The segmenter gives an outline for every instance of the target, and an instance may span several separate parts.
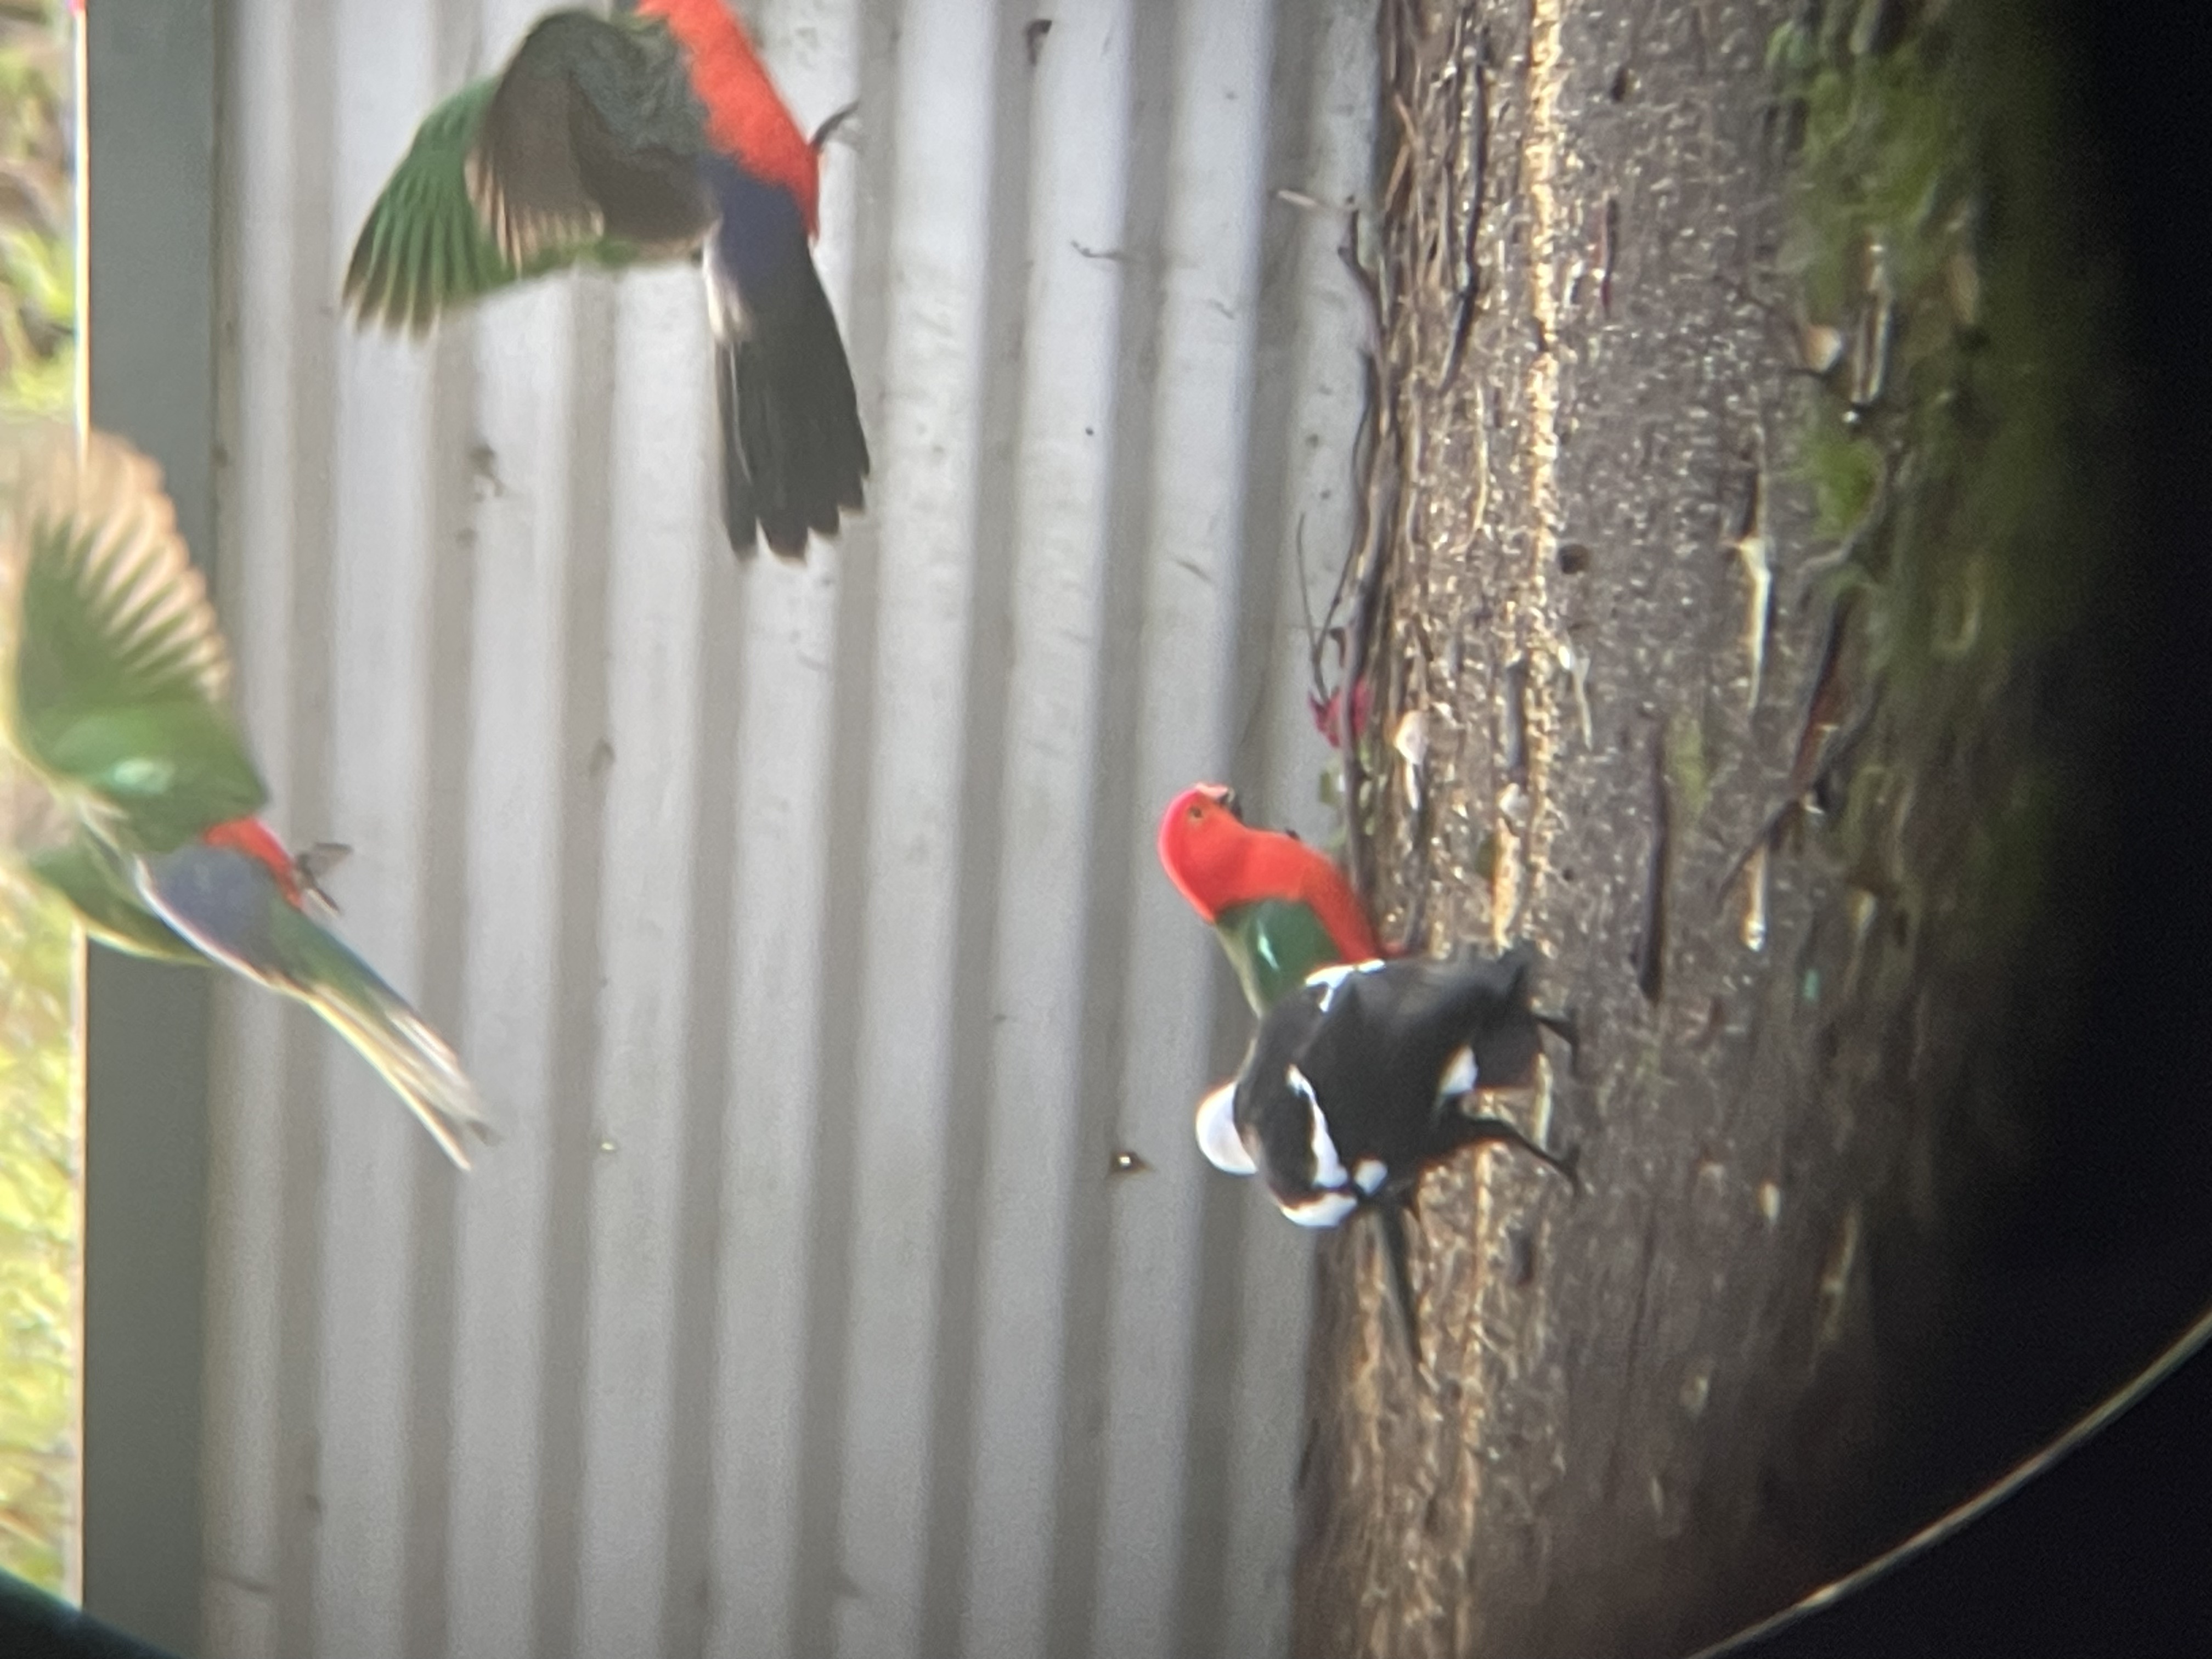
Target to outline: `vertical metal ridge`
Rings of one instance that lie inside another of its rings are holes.
[[[280,1529],[275,1621],[278,1653],[309,1654],[319,1646],[315,1600],[321,1507],[319,1493],[324,1243],[321,1219],[325,1170],[325,1076],[311,1015],[289,1008],[281,1021],[283,1095],[281,1257],[278,1277]],[[313,7],[295,15],[294,107],[293,318],[313,320],[325,312],[326,268],[316,253],[329,245],[335,217],[336,119],[340,83],[334,11]],[[295,835],[328,824],[331,798],[329,726],[332,696],[328,652],[307,648],[292,653],[285,819]],[[325,641],[336,625],[331,550],[335,518],[333,470],[301,464],[292,471],[289,556],[294,640]],[[287,410],[297,458],[332,453],[337,416],[336,349],[329,333],[309,325],[299,330]]]
[[[686,1121],[685,1025],[694,1003],[687,977],[696,927],[688,902],[696,868],[696,644],[702,612],[713,608],[709,582],[731,580],[732,560],[701,561],[698,503],[708,495],[708,331],[696,273],[681,267],[628,272],[617,279],[614,370],[605,391],[611,417],[606,739],[610,756],[600,876],[599,1049],[593,1082],[586,1370],[579,1651],[621,1651],[663,1620],[674,1347]]]
[[[1231,775],[1243,787],[1264,780],[1261,799],[1273,804],[1273,732],[1263,715],[1285,565],[1294,558],[1286,519],[1299,315],[1302,237],[1292,210],[1269,201],[1258,219],[1258,293],[1243,455],[1242,544],[1231,575],[1235,655],[1229,682]],[[1243,1243],[1252,1195],[1243,1183],[1209,1179],[1201,1183],[1197,1244],[1201,1269],[1192,1310],[1193,1370],[1184,1428],[1184,1482],[1173,1626],[1180,1650],[1195,1659],[1230,1652],[1229,1587],[1237,1368],[1249,1341]],[[1264,124],[1262,185],[1302,185],[1310,137],[1316,21],[1311,6],[1277,6],[1266,94],[1256,118]],[[1252,1029],[1251,1015],[1218,961],[1210,981],[1210,1050],[1216,1076],[1234,1070]]]
[[[473,327],[442,330],[435,343],[428,448],[431,562],[423,625],[428,637],[422,741],[425,776],[424,808],[417,843],[422,868],[415,923],[422,1012],[433,1025],[455,1041],[464,1024],[474,917],[467,883],[466,828],[473,799],[470,773],[475,715],[469,660],[476,620],[476,574],[467,470],[476,398]],[[405,1529],[402,1565],[405,1599],[402,1638],[407,1659],[443,1659],[450,1626],[447,1573],[459,1295],[457,1254],[463,1176],[425,1137],[411,1136],[416,1166],[410,1225],[416,1245],[410,1297],[410,1364],[404,1400],[407,1468],[402,1487]]]
[[[872,515],[850,524],[842,532],[834,629],[830,779],[827,798],[820,993],[816,1034],[816,1118],[810,1160],[816,1190],[807,1230],[801,1424],[791,1620],[794,1659],[812,1659],[832,1652],[840,1586],[841,1480],[848,1399],[859,1087],[856,1037],[863,975],[868,843],[877,661],[879,527]],[[881,433],[890,299],[890,208],[896,172],[898,0],[866,0],[860,11],[858,99],[869,120],[861,168],[846,335],[868,430]]]
[[[579,396],[571,429],[563,635],[566,662],[562,713],[558,921],[555,951],[554,1048],[544,1128],[550,1176],[544,1237],[544,1389],[538,1440],[540,1477],[537,1523],[537,1606],[532,1652],[540,1659],[562,1659],[575,1653],[582,1559],[580,1515],[586,1498],[583,1466],[594,1087],[599,1060],[599,983],[601,969],[601,891],[605,811],[611,412],[605,399]],[[609,373],[613,352],[613,294],[605,281],[576,283],[574,359],[579,386]]]
[[[715,1469],[702,1450],[711,1442],[716,1356],[715,1310],[720,1306],[721,1200],[725,1174],[725,1109],[732,1085],[730,1052],[722,1022],[735,985],[738,746],[742,720],[743,654],[749,588],[738,577],[724,537],[709,532],[697,555],[713,562],[698,621],[690,951],[691,1014],[684,1037],[684,1135],[674,1297],[678,1323],[672,1337],[666,1532],[668,1540],[659,1652],[667,1659],[693,1659],[703,1654],[715,1606],[712,1523]]]
[[[546,0],[414,0],[292,9],[232,0],[226,167],[225,325],[238,328],[223,598],[285,834],[357,841],[340,930],[417,949],[373,951],[459,1049],[509,1133],[460,1182],[380,1113],[310,1015],[246,987],[216,1028],[225,1214],[209,1260],[227,1295],[209,1368],[209,1639],[228,1653],[591,1659],[615,1646],[681,1656],[1271,1654],[1285,1645],[1304,1251],[1249,1187],[1208,1176],[1191,1154],[1185,1092],[1232,1060],[1247,1026],[1210,945],[1152,866],[1160,791],[1225,767],[1273,819],[1316,828],[1291,526],[1326,563],[1340,544],[1355,308],[1323,219],[1261,202],[1279,184],[1332,199],[1357,188],[1370,70],[1350,61],[1362,2],[1123,1],[1047,18],[1014,0],[734,0],[802,125],[857,95],[859,122],[825,159],[821,271],[837,303],[879,468],[866,511],[802,565],[732,562],[714,523],[692,271],[562,272],[474,303],[424,341],[355,339],[333,290],[354,223],[432,99],[500,62]],[[1121,1146],[1152,1170],[1109,1176]]]
[[[1031,67],[1021,434],[1011,477],[997,484],[1015,499],[1012,639],[1006,686],[997,937],[991,965],[993,1055],[987,1155],[963,1189],[983,1214],[967,1552],[960,1651],[997,1654],[1045,1651],[1059,1497],[1054,1485],[1068,1379],[1063,1372],[1069,1188],[1085,1157],[1079,1112],[1085,899],[1089,870],[1104,842],[1087,814],[1106,580],[1116,321],[1128,266],[1115,247],[1123,226],[1127,5],[1110,5],[1063,17],[1043,40],[1023,39]],[[1120,1208],[1155,1178],[1110,1182]],[[1089,1180],[1110,1184],[1102,1152],[1092,1146]]]
[[[1079,1121],[1069,1176],[1061,1366],[1064,1392],[1054,1473],[1058,1512],[1049,1579],[1047,1651],[1061,1659],[1091,1654],[1103,1518],[1103,1442],[1106,1346],[1113,1302],[1109,1192],[1098,1172],[1107,1165],[1125,1087],[1126,990],[1133,951],[1133,862],[1125,849],[1143,839],[1145,808],[1136,798],[1142,636],[1148,585],[1144,545],[1153,517],[1155,400],[1165,303],[1163,238],[1168,214],[1178,8],[1140,3],[1132,8],[1127,73],[1127,168],[1121,248],[1126,276],[1119,313],[1097,702],[1089,741],[1093,757],[1087,816],[1097,832],[1081,919],[1085,972],[1078,1026]]]
[[[1243,1218],[1250,1194],[1226,1182],[1206,1180],[1200,1187],[1200,1217],[1195,1237],[1200,1259],[1211,1270],[1201,1272],[1191,1311],[1193,1366],[1183,1432],[1185,1479],[1179,1526],[1173,1624],[1178,1650],[1196,1659],[1212,1659],[1224,1651],[1231,1466],[1233,1392],[1243,1278],[1239,1268]],[[1250,1029],[1239,996],[1234,1009],[1217,988],[1212,996],[1216,1054],[1223,1033]]]
[[[204,1570],[198,1651],[245,1659],[274,1659],[279,1476],[276,1402],[282,1379],[275,1273],[282,1201],[281,1126],[269,1120],[283,1061],[282,1006],[254,988],[217,981],[210,1045],[208,1314],[203,1437]],[[265,778],[282,788],[289,753],[283,634],[269,620],[289,599],[289,583],[269,576],[267,507],[284,460],[283,442],[268,431],[261,393],[289,367],[289,253],[253,236],[256,205],[288,194],[296,176],[287,144],[294,118],[289,100],[261,96],[272,64],[291,62],[291,29],[245,7],[218,9],[216,495],[211,585],[233,647],[239,712]],[[257,325],[250,337],[242,325],[250,310]]]
[[[568,417],[575,398],[575,287],[555,283],[516,297],[503,318],[480,312],[471,328],[477,349],[467,533],[474,564],[476,628],[469,654],[474,714],[466,855],[473,909],[460,1051],[506,1133],[457,1192],[459,1346],[453,1400],[455,1462],[449,1473],[449,1644],[456,1656],[527,1652],[535,1616],[544,1317],[550,1301],[542,1246],[548,1235],[557,1016],[562,805],[588,739],[569,740],[562,720],[570,683],[564,625],[575,604],[568,590],[566,507],[571,495]]]
[[[1028,0],[1000,0],[994,33],[985,265],[988,276],[980,332],[983,358],[973,474],[975,509],[969,617],[961,706],[966,712],[954,830],[957,851],[943,1164],[948,1180],[980,1178],[990,1154],[990,1101],[995,1081],[993,961],[998,930],[1006,718],[1013,599],[1015,492],[1000,483],[1014,473],[1024,404],[1021,352],[1026,321],[1030,90],[1022,28],[1031,9]],[[971,1521],[980,1276],[985,1213],[973,1193],[954,1195],[939,1218],[936,1326],[922,1512],[927,1521],[919,1624],[921,1653],[960,1653]]]

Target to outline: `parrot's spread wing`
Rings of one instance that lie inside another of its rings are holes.
[[[361,321],[417,332],[426,330],[442,309],[518,280],[519,274],[484,231],[469,199],[465,174],[465,158],[496,82],[484,79],[465,88],[439,106],[422,125],[407,155],[374,203],[357,237],[344,283],[344,296]]]
[[[22,474],[9,505],[0,562],[20,573],[10,734],[20,754],[65,803],[101,836],[127,851],[162,851],[182,844],[217,823],[256,812],[267,797],[228,705],[229,659],[202,578],[191,562],[155,465],[119,440],[94,432],[82,445],[58,436]]]
[[[417,333],[424,332],[442,312],[495,290],[586,258],[607,266],[623,266],[639,257],[639,248],[619,238],[601,235],[589,218],[570,222],[573,234],[535,238],[518,261],[505,254],[472,194],[472,181],[501,180],[497,167],[483,174],[475,162],[488,112],[505,84],[504,77],[474,82],[439,105],[422,124],[407,154],[373,205],[356,240],[344,282],[343,295],[359,322]]]

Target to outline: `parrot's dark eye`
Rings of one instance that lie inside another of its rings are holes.
[[[1205,810],[1203,803],[1194,803],[1188,811],[1188,817],[1194,822],[1204,817]]]

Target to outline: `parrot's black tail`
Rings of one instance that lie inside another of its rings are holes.
[[[781,557],[803,559],[810,532],[831,537],[839,528],[841,513],[862,511],[870,460],[847,356],[834,314],[809,258],[797,277],[781,286],[773,307],[750,316],[744,333],[716,342],[716,374],[722,446],[722,512],[729,541],[741,558],[752,556],[757,533]]]

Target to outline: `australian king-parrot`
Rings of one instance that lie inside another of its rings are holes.
[[[1364,908],[1339,866],[1324,854],[1285,832],[1255,830],[1241,822],[1232,790],[1203,782],[1187,789],[1170,803],[1159,823],[1158,857],[1170,880],[1202,918],[1214,927],[1254,1012],[1261,1015],[1320,967],[1382,956]]]
[[[450,1048],[391,987],[309,912],[314,878],[257,816],[268,797],[228,703],[229,657],[200,574],[191,564],[155,465],[118,438],[52,424],[0,434],[0,780],[10,846],[35,878],[62,894],[95,938],[137,954],[180,963],[217,963],[309,1005],[371,1062],[459,1165],[468,1166],[465,1135],[492,1139],[479,1095]]]
[[[419,331],[451,307],[510,283],[583,260],[609,264],[702,256],[721,446],[721,511],[732,547],[749,557],[758,535],[779,556],[803,558],[810,532],[834,536],[843,512],[860,512],[870,462],[844,344],[810,252],[817,228],[818,145],[799,129],[726,0],[633,0],[612,15],[563,9],[538,19],[500,73],[463,87],[430,112],[362,226],[343,290],[360,321]]]

